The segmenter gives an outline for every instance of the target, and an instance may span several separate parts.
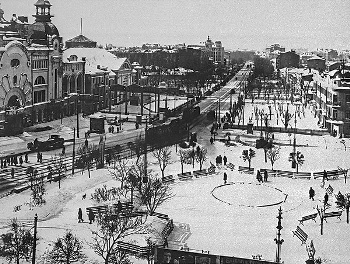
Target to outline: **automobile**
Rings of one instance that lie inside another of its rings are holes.
[[[54,135],[50,135],[49,139],[45,141],[40,141],[36,138],[33,142],[29,142],[27,145],[27,148],[32,151],[42,151],[61,148],[64,146],[64,139],[59,136],[60,135],[52,134]]]

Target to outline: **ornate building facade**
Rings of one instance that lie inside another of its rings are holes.
[[[52,16],[50,12],[51,5],[48,0],[38,0],[35,4],[36,12],[33,16],[35,20],[34,24],[29,24],[27,17],[18,17],[14,14],[9,22],[5,20],[3,10],[0,11],[0,67],[0,118],[1,128],[5,127],[9,124],[8,116],[22,115],[26,125],[58,118],[60,112],[55,102],[62,100],[62,75],[63,71],[62,54],[62,40],[56,27],[51,21]]]

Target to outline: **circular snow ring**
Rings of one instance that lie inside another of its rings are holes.
[[[212,196],[216,199],[224,203],[231,205],[235,205],[247,207],[264,207],[275,206],[283,203],[287,200],[288,195],[284,193],[280,189],[263,184],[257,183],[235,182],[217,186],[211,191]],[[236,195],[233,198],[232,193]],[[276,200],[272,202],[271,200]]]

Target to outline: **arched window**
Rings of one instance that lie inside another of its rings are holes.
[[[16,74],[13,78],[13,85],[16,86],[17,84],[17,78]]]
[[[11,63],[11,67],[18,67],[20,65],[20,61],[17,59],[12,59],[10,65]]]
[[[37,85],[46,84],[44,77],[40,76],[38,76],[35,81],[34,84],[35,85]]]

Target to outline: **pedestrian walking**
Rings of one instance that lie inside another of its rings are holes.
[[[327,192],[326,192],[324,196],[324,205],[327,205],[328,204],[329,196]]]
[[[40,152],[37,152],[37,162],[40,162]]]
[[[224,172],[224,178],[223,176],[224,184],[228,183],[227,182],[227,174],[228,173]]]
[[[167,237],[164,237],[164,242],[163,246],[164,248],[168,248],[168,242]]]
[[[315,192],[312,187],[310,187],[309,192],[309,199],[312,199],[314,201]]]
[[[43,155],[42,157],[42,153],[39,152],[39,155],[40,161],[38,162],[42,163],[43,158],[42,159]]]
[[[78,210],[78,223],[84,222],[82,214],[82,210],[80,207]]]
[[[224,154],[223,161],[225,166],[226,166],[227,160],[227,158]]]
[[[213,137],[210,137],[210,142],[212,145],[214,141]]]
[[[28,163],[28,154],[26,152],[25,157],[25,163]]]
[[[20,167],[21,165],[22,167],[23,161],[22,154],[19,158]]]
[[[14,168],[11,168],[11,177],[14,178],[15,172]]]
[[[257,175],[256,177],[258,181],[259,183],[262,177],[260,171],[261,170],[257,170]]]
[[[222,162],[222,156],[220,154],[218,157],[218,162],[221,166]]]
[[[62,155],[65,155],[65,146],[63,146],[62,149]]]
[[[95,215],[94,214],[92,210],[90,208],[88,215],[89,220],[89,224],[93,224],[91,223],[94,222]]]
[[[85,142],[85,146],[87,149],[88,145],[88,141],[86,137]]]
[[[264,173],[264,182],[267,182],[268,176],[267,170],[265,170]]]
[[[1,165],[1,169],[3,169],[3,159],[2,158],[0,159]]]
[[[324,169],[323,176],[323,181],[327,180],[328,181],[327,171],[325,170]]]

